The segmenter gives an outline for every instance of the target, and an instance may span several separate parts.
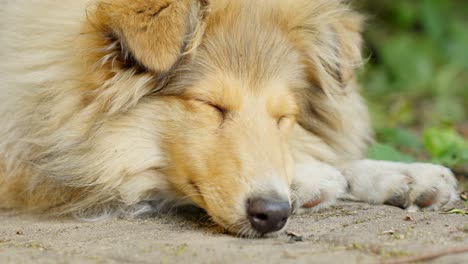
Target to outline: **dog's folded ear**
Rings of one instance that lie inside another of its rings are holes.
[[[362,40],[361,31],[364,18],[360,15],[354,12],[340,0],[298,1],[302,4],[302,8],[297,8],[289,24],[293,27],[291,33],[297,46],[301,51],[305,68],[309,81],[309,86],[296,91],[300,110],[298,121],[301,126],[311,132],[320,135],[323,139],[332,138],[336,131],[340,131],[342,114],[338,109],[337,104],[344,102],[340,97],[346,97],[354,76],[354,70],[362,64],[361,49]]]
[[[335,24],[331,26],[331,30],[323,36],[322,43],[320,44],[331,47],[330,54],[323,53],[323,56],[319,56],[317,63],[323,68],[319,69],[324,73],[324,76],[331,78],[340,88],[345,88],[354,76],[354,70],[359,67],[362,63],[361,47],[362,45],[361,30],[363,18],[359,15],[350,12],[345,16],[340,17]],[[323,85],[327,85],[326,80],[322,80]],[[334,84],[328,83],[329,87]]]
[[[355,69],[360,66],[362,62],[361,47],[362,43],[361,32],[364,17],[344,7],[335,8],[335,13],[325,12],[314,17],[309,17],[301,28],[303,31],[303,37],[305,40],[305,54],[310,64],[309,68],[313,77],[319,86],[323,89],[330,92],[338,92],[347,86],[349,82],[353,79]]]
[[[207,3],[206,0],[103,0],[98,2],[96,6],[88,11],[89,31],[96,33],[101,38],[96,45],[100,45],[98,60],[101,66],[106,65],[113,67],[136,68],[157,73],[164,73],[173,67],[178,61],[183,53],[192,47],[203,26],[203,18]]]

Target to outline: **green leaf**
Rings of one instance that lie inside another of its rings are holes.
[[[464,210],[460,209],[452,209],[452,210],[445,212],[441,212],[441,214],[453,214],[468,215],[468,212]]]
[[[377,138],[379,142],[391,145],[398,148],[409,149],[414,151],[418,151],[422,150],[422,146],[418,137],[406,129],[402,128],[381,128],[377,130]]]
[[[380,160],[394,161],[405,162],[412,162],[415,160],[410,156],[405,154],[399,151],[393,147],[389,145],[378,143],[377,143],[370,147],[366,156],[371,159]]]
[[[468,162],[468,142],[451,128],[429,128],[424,131],[423,136],[423,144],[428,153],[430,154],[433,161],[451,167]]]

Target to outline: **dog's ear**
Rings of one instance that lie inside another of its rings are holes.
[[[337,92],[348,85],[354,76],[354,70],[361,65],[362,61],[361,48],[362,43],[361,32],[363,21],[364,20],[362,16],[350,10],[345,5],[339,5],[328,11],[325,4],[323,13],[313,16],[307,18],[300,27],[304,41],[304,51],[310,72],[317,84],[323,89],[332,92]],[[330,1],[330,4],[337,1]]]
[[[92,10],[88,11],[89,32],[97,33],[99,40],[96,44],[101,48],[96,49],[99,53],[97,57],[99,64],[115,67],[137,68],[163,74],[173,67],[184,53],[194,45],[203,25],[203,17],[207,4],[207,0],[101,0]]]
[[[323,86],[327,85],[332,86],[331,81],[334,81],[340,88],[346,88],[348,84],[354,77],[354,72],[362,63],[362,59],[361,48],[362,44],[361,31],[363,20],[361,16],[351,12],[346,13],[348,14],[342,16],[333,24],[328,32],[323,32],[322,45],[326,46],[329,45],[329,54],[324,53],[324,55],[319,57],[315,63],[320,65],[323,80],[327,77],[333,79],[329,81],[322,80]]]
[[[302,9],[298,8],[292,22],[294,27],[292,31],[294,39],[302,53],[306,71],[309,81],[309,87],[297,91],[297,99],[300,106],[299,124],[304,128],[324,138],[333,137],[335,131],[340,131],[342,114],[337,106],[342,101],[340,97],[347,96],[354,78],[354,70],[362,64],[361,49],[362,40],[361,31],[364,18],[353,11],[341,1],[329,0],[325,1],[302,1]]]

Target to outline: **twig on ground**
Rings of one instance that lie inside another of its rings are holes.
[[[431,260],[437,258],[444,256],[449,255],[464,253],[468,253],[468,246],[463,246],[465,247],[458,247],[445,249],[433,252],[420,254],[418,255],[407,257],[397,258],[389,260],[382,262],[384,264],[397,264],[410,263],[414,262]]]

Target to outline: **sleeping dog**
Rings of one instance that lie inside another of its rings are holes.
[[[449,169],[436,165],[419,163],[409,164],[361,159],[372,139],[367,109],[360,96],[353,71],[361,65],[361,30],[364,19],[341,0],[235,0],[6,0],[0,8],[0,101],[0,207],[49,214],[72,214],[84,218],[156,212],[168,206],[192,204],[204,209],[215,222],[231,232],[251,236],[257,236],[282,230],[292,213],[314,212],[330,206],[338,199],[347,199],[375,204],[388,204],[414,210],[437,210],[457,200],[455,178]]]

